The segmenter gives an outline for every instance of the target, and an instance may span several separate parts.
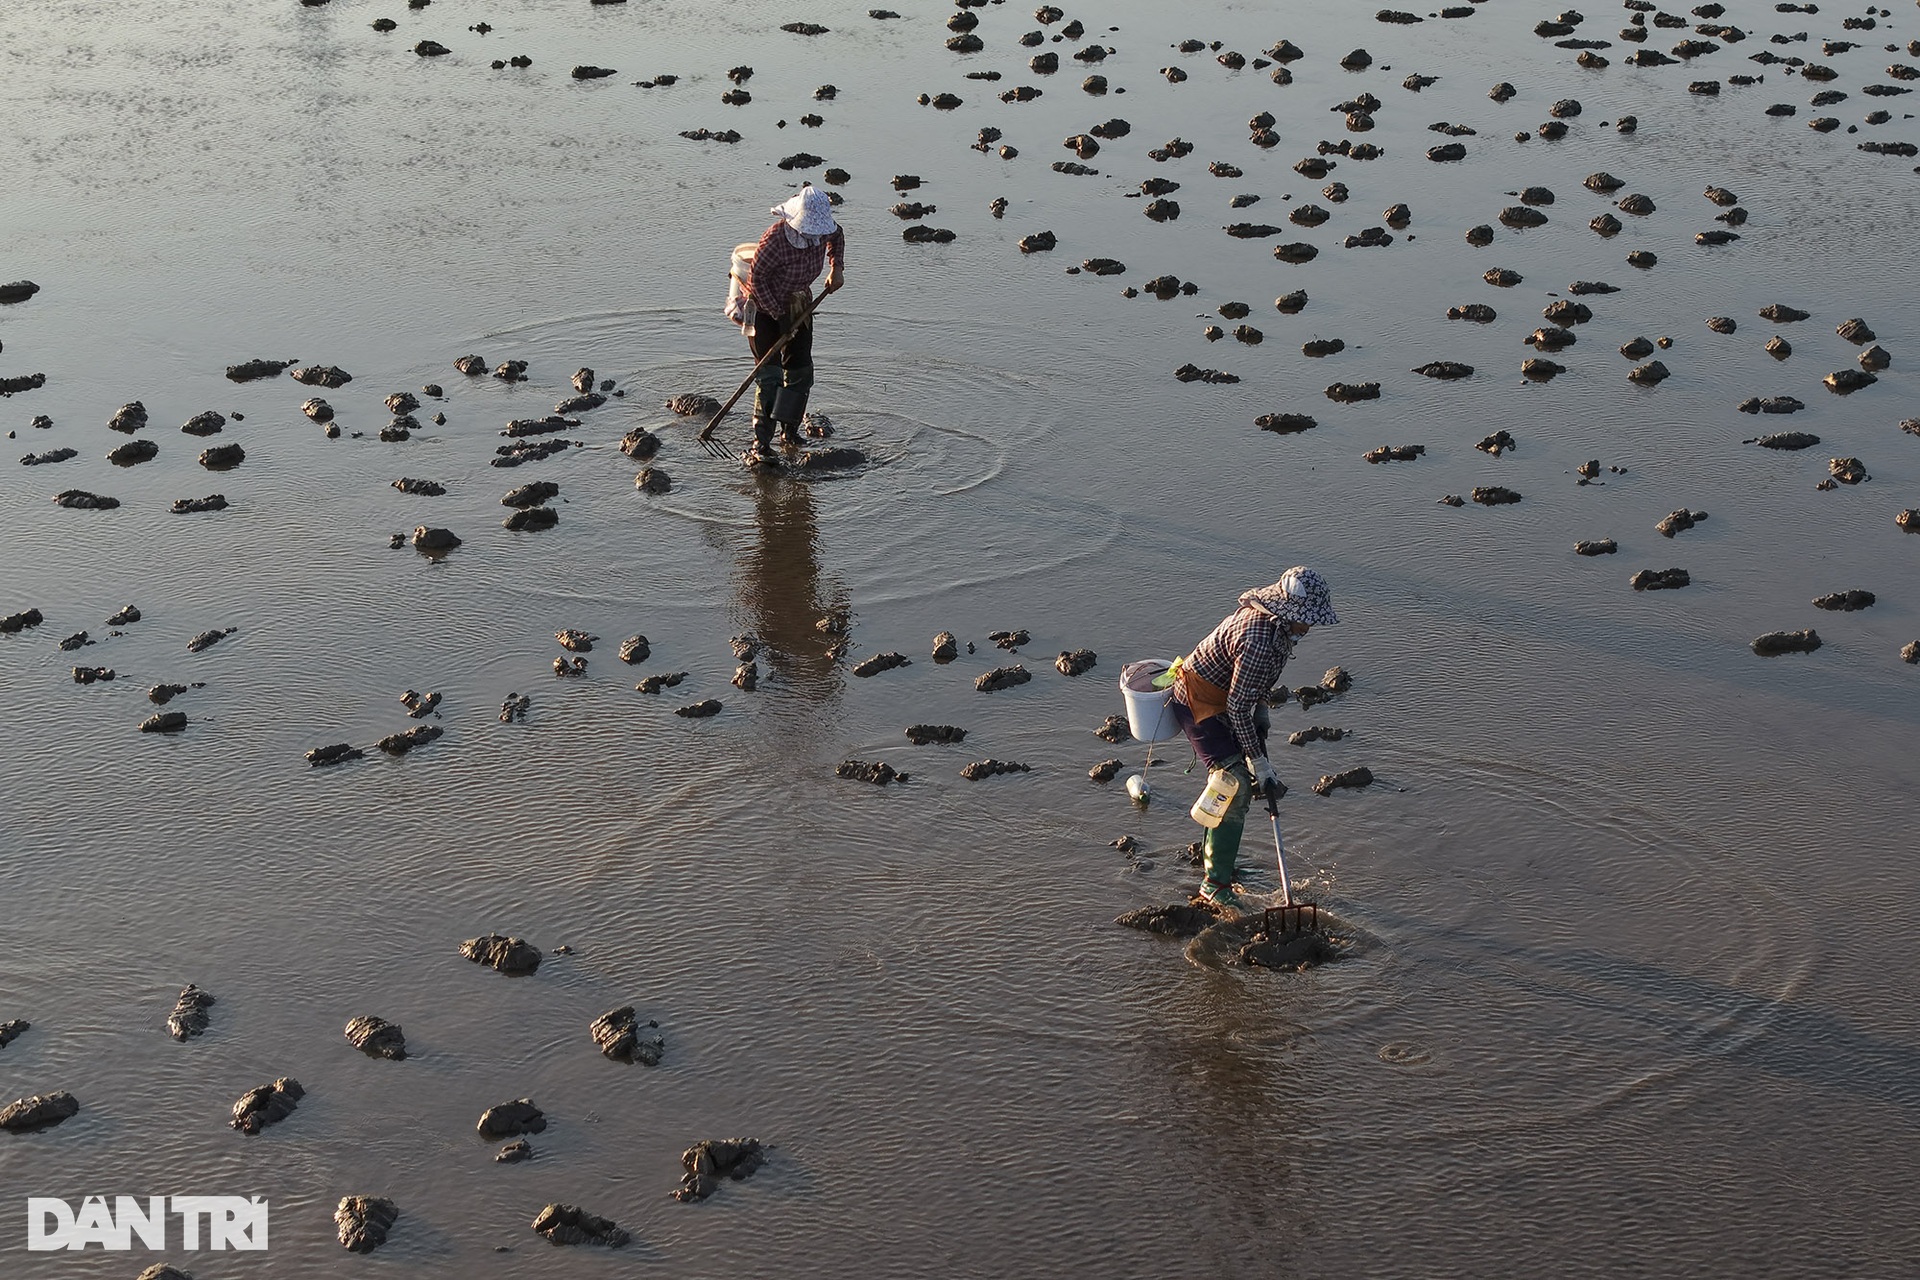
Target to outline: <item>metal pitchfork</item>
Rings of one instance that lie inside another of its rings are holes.
[[[761,369],[780,352],[805,325],[831,291],[824,291],[810,302],[800,317],[756,362],[747,376],[733,394],[710,419],[698,434],[697,439],[705,451],[716,458],[729,459],[734,457],[734,451],[723,442],[715,439],[716,428],[753,383]]]
[[[1262,929],[1269,935],[1278,938],[1287,938],[1307,932],[1318,932],[1320,925],[1318,905],[1310,902],[1296,902],[1292,899],[1281,833],[1278,824],[1278,786],[1268,789],[1266,796],[1276,849],[1282,905],[1268,908],[1263,912]]]

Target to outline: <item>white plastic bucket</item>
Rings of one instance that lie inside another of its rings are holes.
[[[1172,710],[1173,688],[1154,689],[1152,681],[1172,667],[1171,660],[1147,659],[1125,665],[1122,670],[1120,684],[1126,706],[1130,730],[1136,740],[1148,743],[1166,741],[1180,737],[1182,732]]]

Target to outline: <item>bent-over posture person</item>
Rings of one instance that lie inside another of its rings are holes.
[[[1269,719],[1265,700],[1280,677],[1298,639],[1314,626],[1338,623],[1325,578],[1309,567],[1289,568],[1276,583],[1242,592],[1236,609],[1180,661],[1173,701],[1174,715],[1208,769],[1231,773],[1241,785],[1220,823],[1205,833],[1202,899],[1237,912],[1246,906],[1234,878],[1246,813],[1254,793],[1284,795],[1266,751]]]

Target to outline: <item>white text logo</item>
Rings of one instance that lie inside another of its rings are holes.
[[[186,1250],[266,1250],[268,1246],[268,1203],[263,1197],[213,1196],[130,1197],[117,1195],[110,1207],[106,1196],[87,1196],[77,1211],[61,1198],[29,1197],[27,1205],[29,1251],[82,1250],[93,1244],[110,1251],[132,1250],[136,1237],[147,1250],[166,1249],[169,1216],[180,1219],[180,1246]]]

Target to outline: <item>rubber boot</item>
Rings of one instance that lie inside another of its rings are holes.
[[[780,428],[781,444],[784,449],[795,450],[802,446],[801,426],[811,387],[782,386],[776,398],[771,415]]]
[[[754,443],[743,460],[750,467],[778,469],[779,463],[772,444],[775,425],[771,417],[756,413],[752,421]]]

